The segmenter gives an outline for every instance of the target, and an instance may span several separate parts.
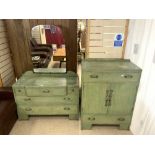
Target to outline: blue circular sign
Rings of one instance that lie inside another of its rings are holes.
[[[117,40],[121,40],[122,39],[122,35],[120,34],[119,33],[116,37]]]

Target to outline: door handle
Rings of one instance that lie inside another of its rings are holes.
[[[30,101],[32,99],[30,98],[25,98],[24,101]]]
[[[88,120],[93,121],[95,120],[95,117],[88,117]]]
[[[64,110],[70,110],[70,108],[69,107],[65,107]]]
[[[105,106],[111,106],[111,100],[106,100]]]
[[[125,118],[118,118],[119,121],[125,121]]]
[[[98,78],[98,75],[90,75],[90,78]]]
[[[111,102],[113,90],[111,88],[110,90],[106,90],[106,97],[105,102],[105,106],[111,106]]]
[[[127,74],[122,74],[121,77],[123,77],[127,79],[129,79],[133,78],[133,75]]]
[[[69,100],[70,102],[71,98],[68,97],[67,99],[65,96],[64,100]]]
[[[45,93],[49,93],[51,91],[47,90],[44,90],[41,92]]]
[[[33,109],[29,108],[25,108],[26,111],[31,111]]]

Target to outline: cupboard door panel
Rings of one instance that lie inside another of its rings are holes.
[[[111,114],[131,114],[133,110],[134,106],[135,99],[137,90],[137,85],[135,82],[134,84],[128,83],[130,84],[124,83],[114,83],[112,84],[111,85],[111,90],[113,90],[112,96],[111,99],[111,103],[108,107],[108,113]]]
[[[104,84],[99,83],[95,82],[97,83],[89,83],[84,85],[83,88],[83,95],[82,93],[83,97],[82,110],[84,113],[94,113],[99,114],[99,113],[103,114],[107,113],[107,107],[105,99],[106,101],[106,91],[108,88],[108,84],[104,83]]]

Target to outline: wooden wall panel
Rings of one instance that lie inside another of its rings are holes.
[[[32,70],[33,68],[31,57],[30,40],[31,29],[30,28],[30,24],[29,20],[18,20],[8,19],[10,20],[6,20],[8,34],[10,46],[11,52],[12,50],[13,60],[15,71],[16,77],[19,78],[22,74],[23,73],[28,70]]]
[[[51,19],[46,19],[45,21],[45,25],[51,25]]]
[[[57,19],[53,19],[53,24],[56,25],[61,26],[62,22],[61,24],[61,20]]]
[[[38,25],[38,21],[33,19],[29,19],[30,28],[32,28],[34,26]]]
[[[45,23],[45,19],[38,19],[37,22],[38,25],[42,25],[42,23]]]
[[[1,76],[0,79],[0,87],[2,87],[3,86]]]
[[[13,65],[11,57],[11,54],[8,42],[8,39],[6,31],[6,26],[4,21],[2,20],[0,20],[0,32],[1,30],[0,35],[0,87],[5,86],[11,86],[15,80],[15,77]]]
[[[67,70],[71,70],[77,72],[77,20],[70,20],[69,23],[69,34],[68,32],[69,36],[67,46],[68,53],[67,54]]]

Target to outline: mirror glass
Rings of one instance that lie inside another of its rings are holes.
[[[79,64],[84,58],[85,60],[86,46],[86,19],[80,19],[78,20],[77,21],[78,25],[77,26],[77,32],[78,30],[77,35],[78,49],[78,51],[77,56]]]
[[[37,25],[32,28],[31,33],[30,43],[31,43],[31,53],[33,65],[35,71],[41,70],[46,72],[47,68],[48,70],[49,71],[51,67],[52,69],[52,71],[65,72],[66,72],[66,55],[65,42],[64,37],[62,31],[60,27],[55,25]]]

